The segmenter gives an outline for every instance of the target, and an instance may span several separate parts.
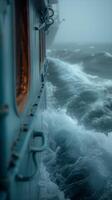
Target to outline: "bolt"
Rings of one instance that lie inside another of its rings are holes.
[[[32,113],[29,115],[33,117],[35,115]]]
[[[39,105],[36,103],[32,105],[34,106],[32,107],[35,107]]]
[[[23,127],[21,129],[22,131],[27,132],[28,130],[28,124],[23,124]]]

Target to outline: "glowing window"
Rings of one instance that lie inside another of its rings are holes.
[[[27,99],[29,88],[29,81],[30,77],[29,70],[29,50],[28,25],[28,1],[26,0],[21,0],[23,1],[17,0],[15,0],[15,21],[16,39],[16,98],[18,109],[20,112],[23,111]]]

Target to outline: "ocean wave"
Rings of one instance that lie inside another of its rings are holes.
[[[43,115],[45,121],[48,125],[49,138],[49,142],[47,150],[43,156],[43,161],[44,165],[41,174],[45,174],[45,178],[42,185],[47,185],[46,199],[59,200],[67,199],[72,200],[110,200],[112,196],[112,166],[111,162],[112,158],[112,149],[111,151],[112,143],[112,81],[85,72],[83,63],[77,64],[71,64],[63,61],[58,58],[49,58],[48,88],[48,100],[49,102],[47,111]],[[52,186],[54,192],[52,192]]]
[[[105,52],[105,55],[108,57],[112,58],[112,54],[108,52]]]
[[[53,80],[51,76],[50,75],[49,80],[53,83],[51,84],[55,84],[56,89],[53,94],[53,95],[60,106],[62,106],[66,108],[68,114],[73,117],[77,117],[80,123],[82,123],[86,126],[91,129],[92,128],[106,133],[107,135],[112,129],[112,81],[99,78],[98,76],[93,76],[84,72],[83,69],[82,65],[72,65],[59,60],[60,59],[50,59],[48,60],[52,63],[50,65],[49,63],[50,70],[49,68],[51,74],[53,74]]]
[[[94,48],[95,50],[95,48],[96,47],[92,46],[89,48],[94,50],[89,52],[89,51],[86,52],[78,48],[77,48],[73,50],[66,50],[68,49],[58,50],[54,49],[54,50],[48,52],[48,54],[51,58],[51,56],[55,58],[58,58],[63,60],[70,61],[70,63],[74,61],[75,63],[79,61],[77,60],[87,61],[85,60],[90,61],[94,58],[92,57],[96,58],[96,62],[100,60],[98,59],[102,59],[108,61],[106,60],[112,61],[112,54],[110,52],[106,51],[95,52]]]
[[[83,200],[87,199],[91,200],[108,199],[112,196],[112,191],[111,184],[112,186],[111,174],[111,170],[112,166],[111,162],[112,156],[111,148],[112,142],[112,137],[111,133],[108,137],[106,135],[102,135],[102,133],[97,134],[97,132],[91,131],[86,130],[83,126],[79,125],[77,119],[75,120],[69,116],[62,110],[58,111],[54,110],[50,110],[43,114],[48,124],[50,124],[49,129],[49,147],[44,157],[44,163],[48,172],[49,172],[50,180],[59,186],[60,190],[64,192],[66,198],[68,198],[72,200],[76,199],[77,200],[81,199]],[[105,196],[105,198],[102,197]]]
[[[86,52],[80,49],[80,52],[79,49],[74,49],[76,50],[67,50],[69,51],[61,50],[55,50],[51,52],[50,56],[55,58],[60,59],[66,62],[68,62],[72,64],[80,63],[84,63],[83,64],[85,71],[85,72],[89,73],[93,75],[97,75],[104,78],[112,78],[112,54],[110,52],[106,51],[95,52],[95,51],[93,48],[90,52],[88,51]]]

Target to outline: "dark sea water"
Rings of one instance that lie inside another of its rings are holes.
[[[42,172],[42,177],[41,184],[46,186],[43,192],[43,199],[48,200],[111,200],[112,198],[112,45],[107,44],[91,45],[74,45],[59,46],[54,49],[48,51],[48,58],[49,64],[47,88],[47,97],[48,107],[44,115],[45,120],[48,125],[49,146],[44,156]]]

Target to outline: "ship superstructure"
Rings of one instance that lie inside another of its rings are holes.
[[[43,112],[46,108],[46,80],[48,63],[46,57],[46,41],[52,34],[52,41],[55,36],[54,32],[50,33],[50,28],[53,23],[53,30],[55,27],[55,20],[57,30],[58,13],[55,14],[55,7],[57,7],[58,1],[30,0],[0,0],[0,200],[35,200],[39,199],[39,188],[38,184],[39,176],[39,169],[41,161],[41,153],[46,149],[46,141],[47,129],[42,116]]]

